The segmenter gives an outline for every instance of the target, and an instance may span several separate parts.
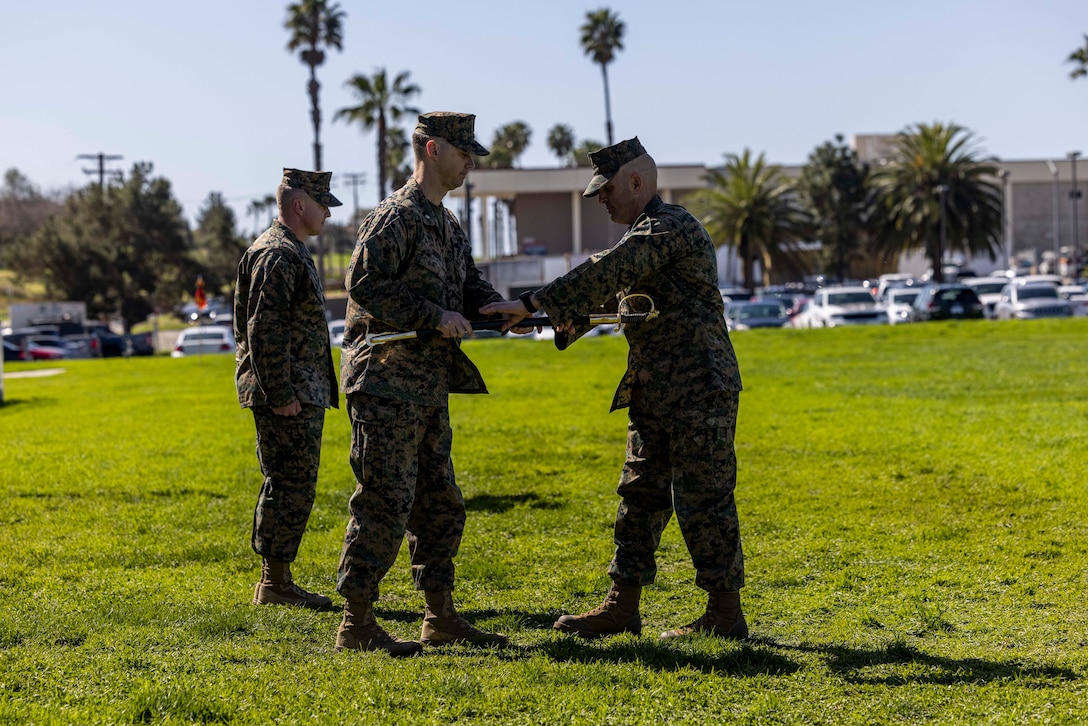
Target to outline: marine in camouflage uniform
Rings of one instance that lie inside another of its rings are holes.
[[[475,266],[468,241],[455,216],[440,203],[446,192],[460,185],[473,164],[471,156],[489,153],[474,140],[474,115],[437,113],[421,115],[412,139],[417,161],[414,176],[362,222],[346,281],[349,296],[342,353],[342,383],[352,427],[351,464],[359,484],[351,499],[336,589],[348,600],[336,648],[384,650],[394,655],[411,655],[419,651],[418,643],[396,639],[376,625],[371,604],[379,597],[379,584],[395,560],[406,533],[414,587],[425,592],[427,604],[421,642],[438,645],[454,641],[501,645],[505,637],[476,630],[454,612],[450,595],[454,585],[454,562],[464,530],[466,511],[451,459],[452,437],[448,405],[448,393],[487,393],[480,372],[461,349],[460,337],[471,330],[470,318],[480,319],[479,308],[486,303],[503,300]],[[437,328],[444,336],[400,341],[372,347],[366,344],[366,334]]]
[[[295,560],[316,494],[325,409],[338,406],[337,383],[325,313],[325,297],[315,264],[300,236],[319,234],[331,207],[341,204],[329,191],[331,174],[286,169],[277,196],[281,215],[246,251],[239,262],[234,307],[234,332],[237,345],[236,386],[241,407],[252,409],[256,429],[257,455],[264,477],[254,514],[251,546],[262,558],[262,575],[253,599],[257,604],[290,604],[326,610],[332,599],[305,591],[293,583],[289,565]]]
[[[638,605],[642,586],[655,582],[655,555],[663,531],[674,511],[696,571],[696,585],[710,593],[707,614],[689,626],[663,634],[668,637],[704,629],[734,638],[748,635],[739,604],[739,589],[744,585],[744,565],[734,491],[737,476],[734,437],[741,381],[737,360],[727,332],[723,302],[718,292],[715,246],[702,225],[683,207],[665,203],[656,192],[656,167],[636,137],[591,154],[595,175],[583,195],[600,195],[614,221],[631,225],[621,240],[543,288],[521,297],[526,309],[515,303],[483,309],[510,314],[516,319],[540,306],[558,323],[604,308],[615,310],[620,299],[630,296],[631,312],[645,312],[643,295],[651,298],[660,316],[624,326],[629,348],[628,368],[617,389],[611,409],[629,408],[626,457],[617,492],[621,497],[614,528],[615,554],[608,571],[615,585],[600,608],[578,616],[562,616],[555,628],[587,637],[642,631]],[[560,330],[555,343],[562,350],[590,328]]]

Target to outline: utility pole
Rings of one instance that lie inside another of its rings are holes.
[[[104,184],[104,180],[106,172],[106,162],[123,159],[122,155],[107,155],[100,152],[96,154],[82,154],[77,156],[78,159],[82,159],[97,160],[97,169],[89,169],[85,168],[81,171],[89,175],[97,174],[98,178],[98,184],[101,190]],[[110,172],[112,173],[119,174],[119,172]]]
[[[362,173],[345,173],[340,175],[343,184],[350,185],[352,189],[353,203],[353,212],[351,220],[352,227],[357,231],[359,225],[361,221],[358,217],[359,212],[358,197],[358,187],[364,183],[366,176]],[[345,265],[341,264],[338,267],[338,271],[341,278],[345,277],[346,271]]]
[[[339,175],[345,185],[351,185],[353,196],[353,207],[352,224],[357,225],[361,222],[358,218],[358,187],[365,182],[365,174],[361,173],[344,173]]]

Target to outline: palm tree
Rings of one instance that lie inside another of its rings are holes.
[[[493,145],[490,149],[490,154],[483,157],[474,157],[474,162],[477,168],[484,169],[505,169],[512,168],[514,164],[514,158],[510,150],[506,147]]]
[[[1066,62],[1078,64],[1076,68],[1070,72],[1070,78],[1075,79],[1088,76],[1088,34],[1085,34],[1085,43],[1083,47],[1079,48],[1068,57]]]
[[[325,62],[324,48],[342,49],[342,25],[345,14],[336,3],[329,3],[325,0],[301,0],[288,6],[288,17],[285,26],[291,35],[286,49],[293,51],[303,48],[299,58],[310,67],[310,80],[307,88],[311,102],[311,114],[314,131],[314,163],[316,171],[323,170],[320,137],[321,115],[318,98],[320,86],[316,78],[316,68]]]
[[[547,140],[547,144],[549,148],[560,160],[562,166],[570,166],[572,161],[570,157],[572,151],[575,143],[574,132],[570,126],[562,124],[557,124],[550,129]]]
[[[265,197],[251,200],[250,204],[247,209],[247,213],[253,216],[255,225],[254,236],[259,235],[261,231],[260,226],[260,216],[264,211],[269,211],[269,218],[267,226],[271,226],[272,222],[275,217],[276,207],[276,199],[274,195],[266,195]]]
[[[591,56],[594,62],[600,64],[604,83],[606,118],[606,134],[609,146],[613,145],[613,135],[607,67],[614,59],[616,50],[623,50],[622,39],[625,27],[616,14],[604,7],[594,11],[587,12],[586,21],[581,28],[581,44],[586,55]]]
[[[495,149],[503,149],[507,151],[510,159],[511,166],[515,166],[520,156],[529,145],[532,132],[528,125],[522,121],[514,121],[503,126],[496,131],[493,138],[491,150],[493,154]]]
[[[1001,187],[993,181],[999,171],[990,161],[978,158],[972,133],[954,123],[911,126],[897,135],[894,157],[873,172],[873,181],[876,197],[873,211],[874,251],[884,254],[896,254],[921,248],[931,262],[935,280],[942,282],[942,260],[949,252],[959,252],[971,257],[985,253],[995,260],[1000,249],[1003,217],[1003,196]]]
[[[573,149],[570,153],[573,165],[577,167],[582,167],[593,166],[588,154],[602,149],[605,145],[593,139],[586,139]]]
[[[743,285],[750,290],[754,289],[754,260],[758,255],[762,264],[764,286],[770,283],[770,270],[779,269],[788,276],[798,278],[808,272],[803,255],[789,243],[808,240],[811,232],[811,221],[798,204],[794,188],[778,166],[766,164],[763,153],[753,160],[751,152],[746,148],[742,155],[725,154],[726,163],[723,170],[710,169],[707,173],[708,188],[693,192],[690,198],[692,212],[698,217],[715,240],[732,246],[742,259]]]
[[[421,92],[420,87],[409,81],[409,71],[403,71],[396,76],[390,86],[385,68],[379,68],[372,77],[356,74],[344,84],[352,90],[361,103],[357,106],[342,108],[334,114],[334,121],[342,119],[349,123],[359,123],[365,131],[377,127],[377,138],[378,198],[379,202],[386,197],[388,167],[387,156],[387,135],[390,121],[399,121],[402,117],[419,114],[419,109],[406,105],[411,98]]]
[[[799,199],[814,221],[814,235],[823,245],[823,269],[833,271],[841,280],[849,277],[850,265],[853,260],[864,258],[865,226],[868,220],[871,197],[869,190],[869,168],[867,164],[860,163],[854,151],[844,143],[842,135],[836,135],[835,142],[826,142],[812,152],[797,181]]]

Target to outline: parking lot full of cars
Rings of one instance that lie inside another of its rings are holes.
[[[946,281],[939,283],[927,276],[919,277],[898,273],[882,275],[876,279],[838,281],[820,277],[808,278],[802,285],[770,287],[752,292],[738,288],[721,288],[721,293],[730,330],[742,331],[760,327],[778,327],[799,329],[832,328],[853,325],[905,324],[947,320],[1026,320],[1051,317],[1088,316],[1088,288],[1083,280],[1077,284],[1069,284],[1057,275],[1018,274],[1014,271],[998,270],[985,277],[948,265]],[[755,303],[772,301],[780,303],[785,314],[780,323],[773,311],[757,320]]]

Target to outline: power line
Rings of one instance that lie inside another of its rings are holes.
[[[122,155],[107,155],[100,152],[96,154],[82,154],[75,157],[78,159],[84,159],[97,160],[98,164],[97,169],[90,169],[84,168],[83,172],[89,175],[97,174],[99,179],[98,184],[101,189],[104,184],[104,180],[106,172],[106,162],[123,159]],[[111,170],[111,174],[116,175],[120,178],[121,172]]]

